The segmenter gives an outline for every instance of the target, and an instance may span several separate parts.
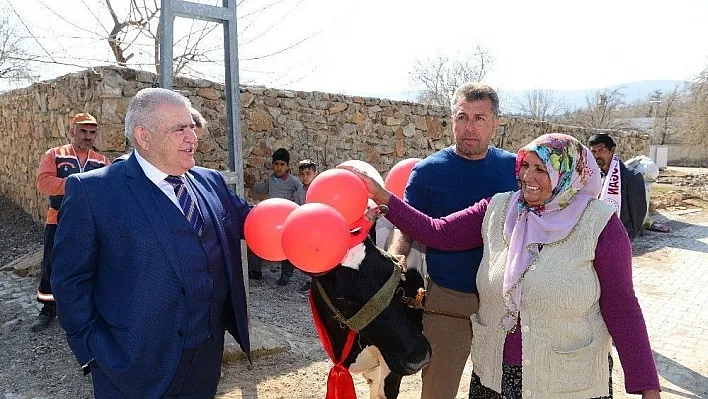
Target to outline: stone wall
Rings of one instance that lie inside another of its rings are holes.
[[[700,148],[691,147],[683,144],[669,143],[671,144],[666,144],[668,157],[667,162],[669,166],[696,167],[704,167],[708,166],[708,154],[706,150],[706,147]]]
[[[502,118],[501,126],[493,142],[498,146],[514,152],[525,145],[538,136],[549,133],[565,133],[578,139],[583,143],[587,145],[589,139],[593,134],[606,133],[612,136],[617,145],[617,152],[621,159],[625,160],[638,155],[648,155],[650,144],[648,135],[630,131],[619,131],[599,129],[590,129],[581,127],[555,124],[512,117],[514,118]]]
[[[269,176],[270,158],[275,149],[283,147],[291,151],[291,171],[296,174],[297,161],[308,158],[314,160],[323,171],[351,158],[368,162],[383,173],[400,160],[409,157],[423,157],[452,144],[448,108],[380,99],[356,97],[325,93],[279,90],[262,87],[241,87],[244,176],[247,196],[251,201],[263,198],[252,196],[250,190],[254,183]],[[102,67],[68,75],[0,95],[0,192],[18,204],[37,220],[43,220],[46,209],[46,198],[35,189],[34,179],[40,157],[48,149],[68,142],[67,133],[70,118],[77,112],[89,112],[96,116],[100,124],[96,148],[110,157],[115,157],[128,151],[123,131],[124,116],[130,99],[139,89],[155,86],[157,78],[154,74],[118,67]],[[174,87],[188,97],[209,123],[208,130],[198,147],[197,162],[201,165],[221,170],[227,170],[228,146],[223,86],[208,81],[176,78]],[[566,132],[584,140],[593,132],[581,128],[553,125],[508,117],[492,142],[513,152],[538,135],[549,132]],[[648,152],[649,143],[645,136],[620,132],[611,132],[617,139],[624,158]]]

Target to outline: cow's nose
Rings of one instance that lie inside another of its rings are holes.
[[[411,356],[407,360],[403,365],[407,370],[409,375],[414,374],[421,370],[425,367],[430,363],[431,353],[431,349],[429,344],[427,340],[423,339],[423,342],[421,342]]]

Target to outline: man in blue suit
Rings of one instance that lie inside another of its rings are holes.
[[[62,204],[52,260],[55,270],[52,279],[60,324],[66,332],[69,345],[86,373],[91,371],[95,398],[213,398],[218,384],[225,329],[231,333],[250,357],[246,299],[241,262],[240,241],[243,237],[243,223],[249,211],[249,205],[233,193],[217,171],[195,167],[194,154],[197,144],[189,101],[180,94],[164,89],[150,88],[139,91],[130,102],[125,121],[125,133],[136,151],[126,160],[108,168],[70,177],[66,184],[66,195]]]

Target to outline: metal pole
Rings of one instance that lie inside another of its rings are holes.
[[[231,171],[229,182],[235,186],[235,192],[244,199],[243,165],[239,75],[238,70],[238,54],[236,6],[238,0],[222,0],[222,7],[206,5],[182,0],[161,0],[160,21],[161,26],[158,30],[160,45],[160,62],[159,81],[160,87],[170,89],[173,85],[173,70],[174,20],[177,16],[187,18],[204,20],[224,24],[225,80],[225,102],[227,114],[227,132],[229,147],[229,167]],[[249,281],[247,276],[248,268],[243,267],[243,278],[246,289],[246,301],[250,303]],[[242,241],[242,253],[246,254],[246,246]]]
[[[229,183],[234,184],[236,193],[240,196],[244,196],[243,166],[239,76],[238,69],[238,54],[236,6],[238,0],[222,0],[222,6],[213,6],[181,0],[161,0],[160,21],[161,27],[158,31],[160,42],[160,66],[159,81],[160,87],[171,89],[173,85],[173,65],[174,17],[181,17],[223,23],[224,31],[225,75],[225,102],[227,114],[227,133],[229,148],[229,153],[228,157],[230,173]]]
[[[159,74],[159,84],[161,88],[171,89],[173,85],[173,57],[174,15],[172,9],[172,0],[161,0],[160,21],[161,26],[158,30],[160,50],[159,51],[160,55],[158,76]]]
[[[232,18],[224,23],[225,77],[225,93],[228,128],[227,132],[229,145],[229,166],[230,170],[235,172],[236,176],[236,190],[238,195],[243,198],[245,194],[243,176],[243,161],[240,102],[240,89],[239,80],[237,30],[236,9],[236,0],[223,0],[223,6],[228,8]]]

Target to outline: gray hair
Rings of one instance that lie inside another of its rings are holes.
[[[190,112],[196,128],[205,128],[207,123],[205,119],[201,114],[199,111],[192,107],[190,107]]]
[[[162,88],[146,88],[139,91],[131,100],[129,104],[125,119],[125,135],[133,146],[135,146],[135,138],[134,134],[135,130],[138,126],[143,126],[149,129],[156,129],[159,125],[161,121],[161,116],[158,109],[162,106],[167,105],[191,107],[190,101],[182,95],[174,91]]]
[[[451,100],[451,111],[453,116],[456,112],[460,102],[463,101],[479,101],[488,100],[491,102],[493,115],[495,117],[499,116],[499,99],[495,90],[489,86],[485,84],[473,82],[469,82],[463,84],[456,89]]]

